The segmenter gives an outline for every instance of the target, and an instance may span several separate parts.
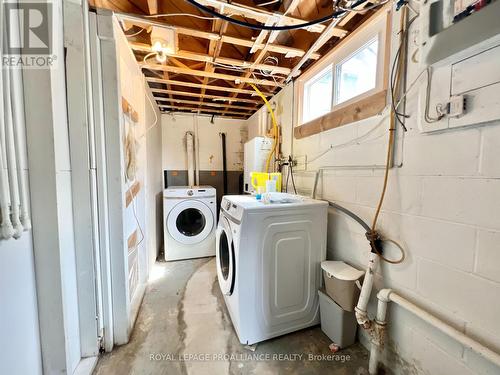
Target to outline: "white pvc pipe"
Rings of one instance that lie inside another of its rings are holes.
[[[367,310],[367,306],[370,298],[373,287],[375,272],[378,266],[379,256],[371,251],[368,265],[365,274],[360,294],[356,308],[356,315],[358,319],[358,323],[362,325],[367,321],[360,321],[360,318],[364,318],[367,319],[366,314]]]
[[[31,224],[29,212],[29,205],[27,183],[25,172],[26,168],[25,161],[25,154],[26,142],[24,130],[25,128],[25,113],[23,91],[23,81],[21,69],[11,69],[11,84],[12,104],[14,128],[14,134],[17,165],[18,180],[20,204],[20,221],[24,229],[27,230],[31,228]]]
[[[9,178],[6,167],[6,158],[5,127],[5,121],[4,123],[5,116],[3,94],[4,96],[3,74],[0,74],[0,212],[1,216],[0,231],[0,236],[5,239],[10,239],[14,234],[14,229],[10,217],[10,201],[9,182]],[[3,44],[4,38],[0,36],[0,62],[3,58]],[[0,10],[0,19],[3,19],[3,14]],[[3,27],[1,30],[3,34]]]
[[[186,142],[187,156],[188,178],[188,184],[189,186],[193,186],[195,185],[194,176],[194,166],[195,162],[194,157],[194,136],[192,132],[186,132]]]
[[[7,161],[9,180],[9,187],[11,198],[11,220],[14,230],[13,237],[17,239],[20,237],[23,231],[23,227],[20,221],[20,204],[18,178],[18,170],[16,156],[12,107],[10,84],[10,76],[9,69],[2,69],[2,73],[4,82],[3,88],[4,92],[4,107],[5,129],[5,140],[7,155]]]
[[[391,301],[420,318],[432,326],[454,339],[465,347],[473,351],[485,359],[500,367],[500,355],[462,333],[436,317],[409,301],[389,289],[383,289],[378,293],[379,303],[378,308],[382,310],[377,313],[377,318],[383,318],[385,323],[385,312],[387,308],[387,302]],[[378,359],[379,353],[378,348],[374,349],[372,344],[371,354],[376,357],[370,360],[371,368],[370,374],[375,374],[378,366]]]

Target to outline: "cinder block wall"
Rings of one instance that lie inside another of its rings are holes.
[[[395,160],[398,167],[391,169],[388,189],[378,227],[384,235],[400,242],[406,250],[407,258],[401,265],[382,264],[377,276],[376,288],[389,287],[453,325],[461,331],[500,352],[500,181],[500,122],[432,134],[422,134],[418,127],[421,110],[418,101],[418,89],[409,94],[406,112],[411,116],[407,121],[408,133],[398,130]],[[314,171],[323,166],[330,166],[319,180],[318,197],[335,201],[352,210],[371,223],[382,187],[384,159],[386,155],[388,120],[386,114],[299,140],[292,138],[291,110],[293,106],[293,88],[290,84],[272,100],[284,111],[278,114],[285,138],[283,152],[314,159],[332,145],[333,150],[308,165],[297,167],[296,182],[300,193],[310,194],[314,181]],[[390,306],[389,340],[384,359],[396,373],[463,374],[499,375],[500,370],[427,324],[396,306]],[[370,250],[362,228],[343,214],[331,210],[329,215],[328,258],[345,261],[361,269],[365,268]],[[249,121],[249,134],[259,135],[261,114],[257,113]],[[412,82],[422,70],[419,64],[410,63],[407,82]],[[400,256],[396,248],[388,247],[386,255],[392,258]],[[410,43],[410,57],[418,46]],[[369,313],[376,313],[373,297]],[[361,334],[361,341],[368,346],[367,338]]]

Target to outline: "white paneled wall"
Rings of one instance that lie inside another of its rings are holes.
[[[407,113],[411,116],[407,121],[408,133],[398,132],[396,162],[400,167],[391,169],[388,189],[379,224],[382,234],[403,243],[408,257],[403,264],[394,266],[383,264],[376,281],[377,288],[390,287],[496,351],[500,352],[500,227],[500,122],[432,134],[422,134],[418,127],[418,88],[408,96]],[[325,171],[319,185],[318,196],[337,201],[371,223],[382,187],[383,171],[377,165],[383,165],[386,151],[388,121],[380,115],[372,119],[328,131],[284,145],[284,149],[293,147],[293,156],[313,159],[333,145],[332,150],[307,166],[307,172],[297,166],[296,181],[300,192],[310,194],[314,181],[314,171],[321,166],[333,166]],[[391,306],[389,329],[390,342],[386,355],[399,355],[404,361],[391,360],[391,366],[397,373],[462,374],[499,375],[500,370],[421,321],[395,306]],[[361,227],[340,213],[332,211],[329,216],[328,258],[347,261],[361,269],[366,266],[370,249]],[[272,100],[285,103],[285,112],[292,109],[293,88],[288,86]],[[259,135],[259,113],[249,119],[249,134]],[[409,81],[415,78],[422,69],[418,64],[409,63]],[[291,134],[290,122],[281,120],[284,134]],[[398,251],[388,246],[386,256],[397,257]],[[410,43],[410,57],[417,47]],[[372,303],[371,314],[375,307]]]

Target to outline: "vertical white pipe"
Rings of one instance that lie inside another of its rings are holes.
[[[194,137],[192,132],[186,132],[186,144],[187,156],[188,178],[188,184],[189,186],[193,186],[195,185],[194,176],[194,165],[195,161],[194,158]]]
[[[4,82],[3,88],[4,92],[4,107],[5,129],[5,140],[7,155],[7,161],[9,180],[9,187],[11,198],[11,220],[14,230],[13,237],[17,239],[21,236],[23,229],[20,220],[20,201],[19,196],[18,173],[16,158],[13,117],[12,109],[10,83],[10,76],[9,69],[2,69],[2,73]]]
[[[194,133],[195,139],[195,165],[196,181],[196,185],[199,186],[200,184],[200,163],[199,142],[199,132],[198,115],[194,113],[194,125],[195,135]]]
[[[374,278],[374,274],[376,270],[378,263],[378,255],[372,252],[370,254],[370,258],[363,282],[362,287],[357,305],[356,310],[360,312],[366,313],[368,304],[371,294],[373,286]]]
[[[23,91],[23,81],[21,69],[11,69],[11,83],[12,103],[14,130],[14,134],[16,155],[20,204],[20,221],[24,229],[27,230],[31,228],[31,224],[29,212],[29,205],[27,185],[27,179],[25,173],[26,168],[25,159],[26,140],[24,131],[25,127],[25,113]]]
[[[0,74],[0,207],[1,213],[0,234],[2,238],[7,239],[11,238],[14,234],[14,229],[10,217],[10,202],[9,181],[9,177],[7,171],[5,158],[7,153],[5,151],[5,121],[4,123],[5,116],[3,94],[4,96],[3,74]],[[4,32],[3,23],[3,6],[0,6],[1,9],[0,14],[0,31]],[[0,37],[0,62],[3,58],[3,47],[4,37]]]

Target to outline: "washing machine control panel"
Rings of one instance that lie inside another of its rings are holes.
[[[241,221],[243,214],[243,209],[242,207],[237,205],[225,198],[223,198],[221,204],[222,210],[228,214],[233,218],[237,220]]]

